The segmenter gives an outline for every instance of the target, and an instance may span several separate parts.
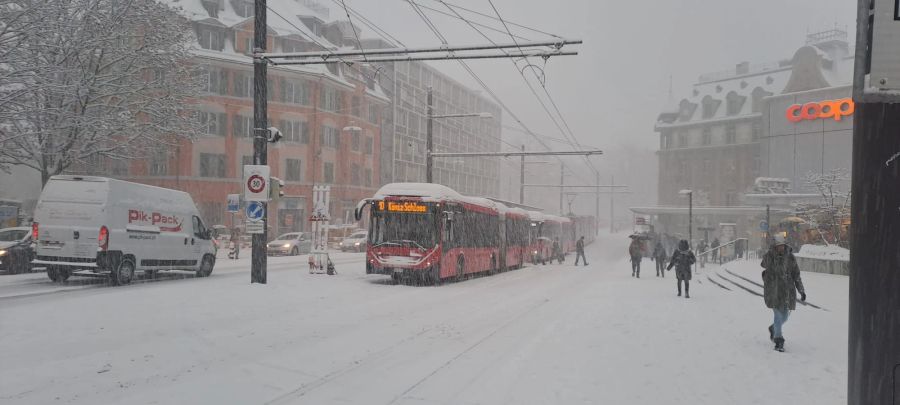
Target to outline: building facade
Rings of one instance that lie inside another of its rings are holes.
[[[822,173],[832,168],[850,168],[853,101],[844,102],[849,96],[852,65],[845,32],[836,29],[809,35],[805,46],[797,50],[792,58],[759,65],[740,63],[732,70],[701,75],[692,90],[692,94],[661,113],[655,127],[660,139],[659,164],[658,207],[632,207],[634,214],[652,217],[658,231],[684,236],[688,234],[688,199],[682,191],[690,190],[693,197],[694,215],[694,239],[728,236],[749,239],[752,245],[759,245],[766,203],[775,202],[775,217],[789,215],[792,201],[809,200],[810,194],[804,194],[806,172]],[[765,183],[769,180],[778,183],[782,189],[766,197]],[[843,109],[835,113],[832,108]]]
[[[384,134],[392,134],[382,138],[382,182],[426,182],[425,168],[427,112],[427,89],[431,86],[433,94],[433,110],[435,115],[474,113],[490,113],[492,118],[469,117],[465,118],[433,119],[433,139],[435,152],[500,152],[502,111],[498,105],[427,64],[422,62],[394,62],[379,64],[379,75],[391,78],[382,81],[384,91],[392,101],[389,111],[385,113],[385,125],[381,127]],[[448,186],[465,195],[500,197],[500,160],[495,157],[478,158],[435,158],[434,164],[433,182]],[[367,49],[394,48],[393,44],[380,40],[363,40],[363,47]]]
[[[268,125],[278,127],[284,136],[281,142],[268,146],[268,162],[272,175],[284,181],[284,196],[269,208],[270,233],[307,230],[313,184],[331,184],[331,215],[335,223],[353,223],[352,211],[359,200],[372,195],[379,185],[381,117],[389,102],[374,78],[374,72],[337,65],[315,65],[300,67],[270,66],[268,70]],[[109,174],[123,179],[187,191],[192,195],[206,221],[211,224],[240,225],[242,215],[226,213],[226,194],[240,193],[243,165],[253,164],[253,68],[252,64],[253,2],[244,0],[191,0],[177,2],[185,16],[192,22],[197,38],[193,62],[202,67],[207,79],[203,95],[196,106],[204,130],[191,142],[181,142],[177,147],[162,151],[146,161],[117,165]],[[273,52],[311,51],[344,46],[353,36],[349,23],[338,21],[327,23],[328,9],[313,1],[277,0],[268,4],[281,14],[295,17],[292,21],[279,20],[270,13],[267,49]]]

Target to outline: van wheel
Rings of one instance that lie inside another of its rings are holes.
[[[463,281],[465,276],[465,261],[463,257],[460,257],[457,262],[456,275],[456,281]]]
[[[208,277],[212,273],[214,266],[214,260],[208,255],[203,257],[200,268],[196,272],[197,277]]]
[[[111,284],[116,285],[125,285],[130,284],[134,277],[135,273],[135,265],[133,259],[126,257],[119,262],[118,266],[111,271],[110,278]]]
[[[48,266],[46,269],[46,273],[49,279],[54,282],[61,281],[65,281],[60,279],[60,270],[58,267],[52,266]]]

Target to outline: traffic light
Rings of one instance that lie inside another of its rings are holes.
[[[284,196],[283,188],[285,184],[282,180],[276,177],[270,177],[270,192],[269,199],[273,202],[277,202],[280,198]]]

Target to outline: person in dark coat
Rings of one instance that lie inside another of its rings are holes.
[[[665,271],[665,267],[667,258],[667,254],[665,249],[663,246],[661,241],[657,241],[651,259],[656,261],[656,272],[657,277],[664,277]]]
[[[551,262],[552,265],[552,260],[555,259],[560,263],[562,262],[562,257],[563,257],[559,241],[559,237],[555,238],[552,244],[551,253],[552,257]]]
[[[681,290],[682,282],[684,282],[684,286],[685,298],[690,298],[689,293],[689,282],[692,276],[691,266],[696,262],[696,259],[694,253],[690,251],[687,240],[681,240],[678,245],[678,249],[674,252],[667,269],[671,271],[672,267],[676,267],[676,276],[677,280],[678,296],[681,296]]]
[[[761,266],[765,269],[762,274],[764,285],[764,300],[767,307],[773,310],[774,318],[773,323],[768,329],[770,338],[775,344],[775,350],[784,352],[784,338],[782,332],[783,325],[787,320],[791,310],[795,310],[798,291],[802,302],[806,300],[806,295],[797,263],[795,258],[782,235],[775,235],[775,242],[763,258]]]
[[[628,250],[629,250],[630,259],[632,264],[632,277],[636,277],[639,278],[640,270],[640,264],[642,257],[643,243],[638,236],[634,236]]]
[[[575,264],[577,267],[580,257],[583,261],[585,266],[589,265],[587,264],[586,258],[584,254],[584,236],[581,236],[577,242],[576,243],[576,257]]]
[[[710,260],[714,263],[721,264],[719,260],[719,251],[720,243],[718,239],[719,238],[714,238],[711,244],[710,249],[712,249],[711,253],[712,255],[712,260]]]

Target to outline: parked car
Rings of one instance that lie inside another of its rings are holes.
[[[339,244],[340,250],[344,252],[349,251],[363,252],[366,249],[367,231],[357,231],[342,240]]]
[[[37,203],[32,227],[36,245],[36,257],[32,264],[46,267],[48,277],[53,281],[64,281],[74,274],[94,275],[108,274],[112,285],[129,284],[139,270],[151,275],[157,271],[172,270],[195,271],[198,277],[210,276],[215,264],[215,250],[211,233],[200,218],[199,212],[190,195],[185,192],[102,177],[61,175],[52,177],[45,186]]]
[[[267,244],[267,253],[269,256],[280,255],[289,255],[294,256],[306,253],[310,253],[312,242],[310,234],[303,232],[285,233]]]
[[[34,250],[32,244],[32,235],[31,228],[25,227],[14,227],[10,228],[0,229],[0,270],[4,270],[12,274],[17,274],[30,271],[32,267],[31,262],[34,258]]]

